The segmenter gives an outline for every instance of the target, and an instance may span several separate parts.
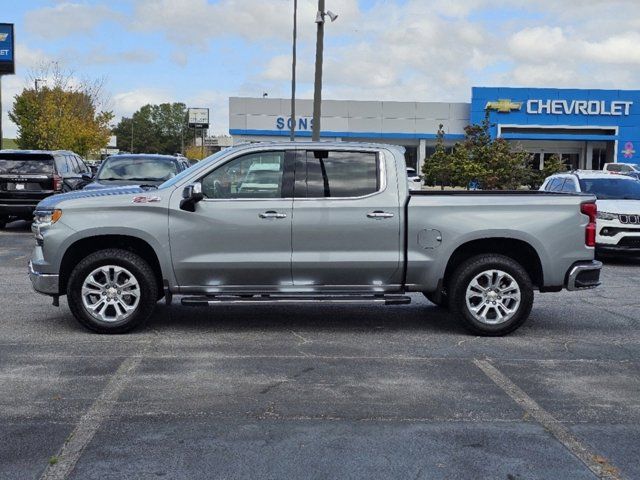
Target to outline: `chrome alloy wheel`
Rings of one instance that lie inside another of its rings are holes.
[[[501,270],[488,270],[480,273],[471,280],[466,291],[466,304],[471,314],[476,320],[485,324],[494,325],[504,323],[513,317],[517,311],[521,301],[521,293],[519,285],[511,275]]]
[[[82,286],[81,296],[84,307],[96,319],[105,322],[116,322],[124,320],[133,314],[140,300],[140,287],[138,281],[132,273],[123,267],[114,265],[106,265],[93,270],[85,279]]]

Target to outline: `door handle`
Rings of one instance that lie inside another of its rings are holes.
[[[259,214],[259,218],[266,219],[282,219],[287,217],[288,216],[284,213],[280,213],[275,211],[267,211]]]
[[[369,212],[367,215],[368,218],[381,219],[390,218],[394,217],[394,214],[392,213],[380,211],[372,211],[374,212]]]

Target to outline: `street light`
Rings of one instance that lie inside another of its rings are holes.
[[[35,85],[35,89],[36,95],[39,91],[39,90],[38,86],[39,82],[44,83],[48,80],[40,78],[35,78],[34,81]]]
[[[317,25],[316,57],[315,66],[314,96],[313,111],[312,141],[319,141],[320,137],[321,100],[322,78],[323,50],[323,44],[325,16],[328,16],[331,22],[335,21],[339,16],[330,11],[325,11],[325,0],[318,0],[318,9],[315,21]]]

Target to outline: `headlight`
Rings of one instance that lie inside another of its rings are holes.
[[[597,214],[597,219],[606,220],[616,220],[619,216],[616,214],[605,212],[598,211]]]
[[[57,222],[61,218],[62,214],[62,210],[58,209],[51,210],[36,211],[34,214],[34,222],[39,225],[48,224],[53,224]]]

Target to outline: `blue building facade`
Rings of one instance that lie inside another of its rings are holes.
[[[591,90],[569,89],[473,87],[472,92],[470,123],[480,123],[488,112],[492,136],[501,137],[520,144],[526,150],[536,155],[542,167],[545,158],[553,154],[559,154],[567,164],[574,168],[600,169],[605,162],[615,162],[640,163],[640,91],[622,90]]]

